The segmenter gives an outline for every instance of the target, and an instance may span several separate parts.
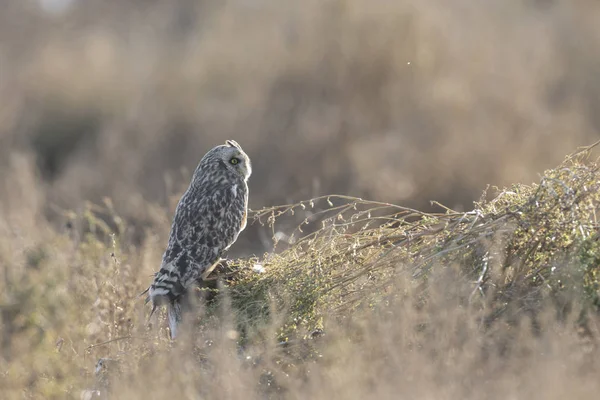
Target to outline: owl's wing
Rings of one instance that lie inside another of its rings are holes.
[[[161,267],[155,278],[151,291],[151,296],[157,295],[166,296],[173,300],[183,294],[189,285],[194,282],[219,260],[225,249],[231,245],[239,233],[245,206],[242,196],[238,196],[229,186],[217,187],[213,186],[201,193],[189,191],[184,194],[177,207],[172,226],[168,245],[163,257]]]

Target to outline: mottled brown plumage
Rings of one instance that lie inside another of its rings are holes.
[[[181,321],[181,300],[188,289],[199,279],[205,277],[233,243],[246,225],[248,194],[247,180],[251,174],[251,161],[236,141],[228,140],[225,145],[218,146],[210,150],[201,160],[194,173],[190,185],[177,205],[168,244],[163,256],[161,267],[148,290],[147,300],[153,303],[152,315],[158,305],[166,304],[172,338],[176,335],[178,326]]]

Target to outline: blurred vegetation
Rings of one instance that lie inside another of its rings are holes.
[[[600,47],[597,23],[600,7],[595,1],[561,2],[518,0],[507,3],[430,0],[321,1],[283,2],[273,0],[216,2],[191,0],[155,1],[142,4],[133,0],[108,3],[102,0],[28,0],[10,2],[0,16],[0,170],[10,174],[9,155],[19,151],[32,157],[44,179],[48,216],[57,220],[52,205],[72,210],[88,199],[97,203],[111,197],[120,216],[141,229],[152,226],[153,218],[140,204],[145,199],[171,209],[171,197],[179,194],[205,150],[232,137],[240,142],[254,161],[251,206],[256,208],[334,193],[377,199],[433,212],[428,202],[433,199],[458,210],[469,209],[487,183],[500,186],[537,180],[537,172],[559,163],[565,151],[598,140],[600,86],[597,81],[598,56],[587,49]],[[240,238],[237,256],[267,250],[253,232]]]

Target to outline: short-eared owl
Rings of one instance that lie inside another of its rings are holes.
[[[147,292],[146,302],[153,301],[152,315],[158,306],[166,304],[172,339],[176,336],[178,326],[181,321],[181,300],[186,291],[199,279],[205,278],[219,261],[224,253],[236,240],[239,234],[246,227],[248,194],[247,180],[251,174],[251,163],[249,158],[236,141],[228,140],[225,145],[214,147],[202,158],[193,175],[190,185],[178,203],[172,225],[167,248],[163,255],[161,266]]]

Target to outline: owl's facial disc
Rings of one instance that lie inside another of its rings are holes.
[[[232,170],[241,175],[244,180],[248,179],[251,174],[252,170],[250,161],[248,157],[239,146],[224,146],[221,155],[221,159],[226,165],[228,169]]]

